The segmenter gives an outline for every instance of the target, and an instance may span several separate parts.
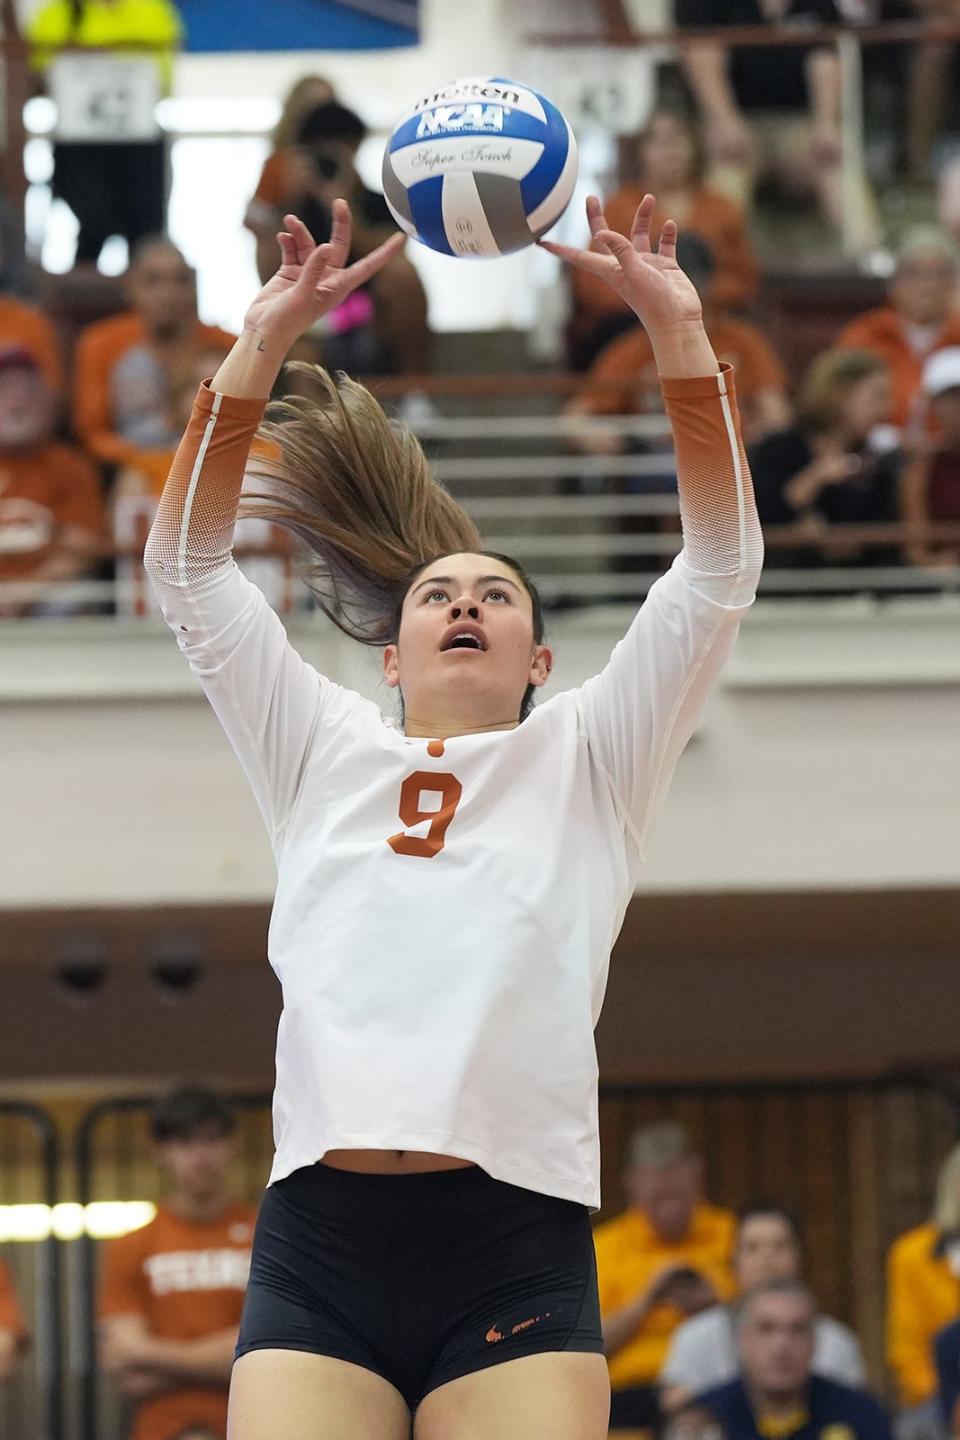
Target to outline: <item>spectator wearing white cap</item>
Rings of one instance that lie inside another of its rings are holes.
[[[951,346],[935,352],[925,363],[922,378],[922,388],[929,419],[929,438],[904,470],[901,486],[901,513],[903,521],[919,531],[905,546],[905,557],[909,564],[935,568],[960,565],[960,538],[943,542],[922,534],[937,524],[960,524],[960,346]]]

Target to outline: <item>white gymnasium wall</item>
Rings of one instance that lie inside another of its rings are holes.
[[[808,604],[787,612],[773,604],[756,606],[700,730],[683,759],[641,883],[649,891],[754,890],[960,885],[960,645],[957,641],[960,601],[893,602],[874,610],[867,602]],[[72,626],[9,624],[0,627],[0,907],[247,901],[268,899],[272,889],[272,858],[241,772],[204,701],[196,693],[172,638],[159,628],[135,629],[86,622]],[[555,618],[550,633],[558,653],[557,684],[575,684],[602,664],[626,621],[622,611]],[[312,624],[290,627],[296,645],[335,678],[391,704],[376,678],[376,658]]]

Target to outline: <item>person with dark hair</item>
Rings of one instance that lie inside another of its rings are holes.
[[[294,358],[321,363],[327,370],[344,370],[350,374],[423,374],[430,369],[431,346],[426,295],[418,273],[406,254],[395,253],[386,265],[311,328],[293,351]],[[364,257],[396,231],[395,223],[382,194],[367,187],[355,167],[356,154],[368,131],[359,114],[333,98],[306,111],[298,126],[299,185],[284,197],[281,214],[289,210],[299,215],[320,244],[330,238],[333,199],[340,195],[350,203],[353,220],[350,261]],[[258,263],[261,279],[266,281],[276,268],[276,224],[270,240],[258,244]]]
[[[78,339],[74,367],[73,419],[76,434],[90,454],[104,465],[137,465],[157,453],[169,452],[178,438],[170,420],[170,393],[173,375],[199,353],[225,355],[236,338],[227,332],[201,322],[197,314],[196,275],[180,251],[165,235],[147,237],[135,250],[125,281],[129,309],[89,325]]]
[[[695,118],[675,109],[660,106],[649,116],[636,140],[636,169],[605,204],[605,213],[612,228],[627,231],[645,191],[656,193],[659,202],[650,231],[655,244],[663,219],[672,215],[683,235],[698,234],[708,246],[715,260],[710,299],[718,311],[741,310],[755,297],[759,282],[759,268],[742,207],[704,181],[704,143],[701,129]],[[594,276],[577,272],[571,279],[574,312],[568,332],[571,366],[577,370],[586,369],[604,346],[636,321],[629,308]]]
[[[727,1440],[822,1440],[826,1435],[848,1440],[892,1440],[889,1419],[883,1407],[869,1394],[814,1373],[816,1306],[812,1295],[799,1279],[783,1276],[756,1285],[742,1298],[736,1315],[737,1377],[726,1384],[708,1389],[694,1397],[692,1404],[714,1414]]]
[[[720,368],[702,327],[699,298],[675,260],[676,225],[664,224],[657,253],[648,242],[652,195],[639,208],[630,239],[606,229],[598,201],[587,204],[598,253],[548,245],[562,259],[606,277],[635,309],[653,339],[677,442],[685,547],[599,675],[534,707],[553,666],[534,586],[515,560],[486,550],[473,522],[431,477],[420,445],[355,381],[316,374],[313,395],[280,403],[262,432],[277,447],[254,511],[289,526],[303,545],[320,608],[346,633],[382,649],[385,684],[401,695],[401,723],[387,724],[377,706],[319,674],[291,648],[278,618],[232,562],[231,543],[248,452],[289,347],[308,327],[391,262],[403,241],[398,235],[351,265],[350,207],[336,199],[330,243],[318,247],[298,217],[286,217],[280,270],[250,305],[240,340],[198,400],[162,497],[144,557],[166,619],[244,766],[271,837],[279,875],[268,949],[283,988],[274,1109],[277,1152],[260,1215],[231,1391],[231,1440],[313,1435],[328,1440],[406,1440],[414,1407],[420,1440],[491,1434],[502,1440],[602,1440],[610,1403],[589,1214],[600,1205],[595,1038],[609,958],[661,798],[755,592],[762,552],[729,369]]]
[[[136,1406],[132,1440],[166,1440],[182,1431],[210,1433],[218,1440],[226,1435],[227,1389],[249,1270],[251,1245],[256,1214],[252,1206],[231,1200],[227,1181],[235,1124],[232,1112],[220,1097],[201,1086],[181,1086],[160,1099],[150,1116],[157,1161],[170,1187],[151,1223],[106,1245],[100,1286],[98,1347],[101,1368]]]
[[[280,117],[271,137],[273,147],[265,160],[253,195],[244,216],[244,225],[257,239],[258,270],[265,268],[269,274],[275,267],[277,230],[282,222],[282,214],[287,197],[301,193],[307,177],[306,159],[299,145],[299,128],[304,117],[317,106],[337,98],[331,82],[322,76],[309,73],[298,78],[284,98]]]
[[[673,1413],[694,1395],[736,1378],[735,1304],[713,1306],[681,1324],[674,1334],[659,1378],[662,1408]],[[746,1295],[757,1285],[779,1278],[799,1278],[803,1267],[804,1244],[796,1219],[778,1206],[759,1203],[746,1208],[739,1217],[733,1253],[733,1269],[738,1295]],[[814,1372],[854,1387],[862,1387],[867,1379],[859,1344],[853,1333],[837,1320],[818,1314],[815,1324]]]

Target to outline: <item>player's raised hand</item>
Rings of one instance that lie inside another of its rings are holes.
[[[245,317],[245,328],[261,335],[291,343],[357,288],[373,277],[403,246],[406,237],[398,233],[352,265],[347,264],[350,249],[351,215],[345,200],[334,200],[330,241],[318,246],[306,226],[293,214],[285,216],[286,230],[280,233],[281,265],[250,306]]]
[[[677,225],[673,220],[664,221],[656,251],[651,247],[650,228],[656,201],[654,195],[646,194],[637,210],[629,237],[610,229],[606,222],[599,199],[591,195],[587,200],[587,215],[594,248],[580,249],[542,240],[540,245],[567,263],[606,280],[634,311],[648,329],[701,319],[702,309],[697,290],[678,265],[676,258]]]

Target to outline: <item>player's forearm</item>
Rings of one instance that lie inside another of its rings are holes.
[[[763,546],[750,475],[744,450],[731,369],[727,367],[717,373],[691,377],[663,377],[664,400],[672,429],[677,461],[678,486],[687,570],[704,578],[715,577],[720,583],[705,587],[710,596],[727,605],[747,604],[753,595],[762,564]]]
[[[701,321],[684,320],[673,325],[654,328],[647,327],[649,338],[654,351],[658,372],[662,379],[689,378],[700,376],[715,375],[719,369],[718,360]]]
[[[265,400],[269,397],[295,336],[288,337],[244,329],[211,381],[211,388],[214,392],[235,398]]]

